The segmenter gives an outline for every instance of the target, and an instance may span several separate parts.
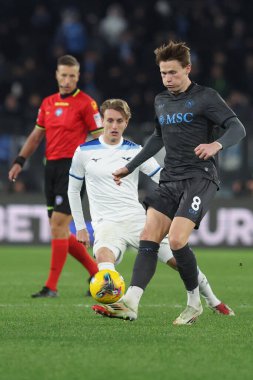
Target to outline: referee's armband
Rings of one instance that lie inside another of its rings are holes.
[[[13,164],[18,164],[22,167],[23,167],[26,160],[26,158],[22,156],[17,156],[14,161]]]

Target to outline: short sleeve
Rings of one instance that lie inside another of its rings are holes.
[[[83,155],[81,150],[80,147],[78,147],[75,152],[73,156],[72,161],[71,167],[69,173],[72,176],[77,179],[83,180],[85,175],[85,169],[86,163],[85,156]]]
[[[82,114],[84,121],[84,122],[87,127],[89,132],[96,132],[103,128],[102,123],[101,115],[100,115],[96,101],[90,98],[87,101],[86,105],[84,107]]]

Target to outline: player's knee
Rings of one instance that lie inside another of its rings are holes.
[[[140,240],[144,240],[157,241],[157,236],[156,236],[157,234],[155,229],[151,228],[147,225],[146,224],[143,230],[140,235]],[[159,242],[160,244],[160,241]]]
[[[173,234],[169,234],[169,243],[172,250],[178,250],[185,246],[187,242],[185,242],[184,236],[179,233],[171,233]]]
[[[69,230],[63,224],[59,223],[51,223],[51,235],[53,239],[60,239],[67,238],[69,234]]]
[[[115,256],[113,252],[109,249],[104,247],[105,248],[99,248],[96,252],[95,254],[96,260],[98,264],[104,262],[110,262],[114,263],[115,261]]]

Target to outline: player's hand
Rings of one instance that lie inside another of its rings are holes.
[[[197,146],[194,150],[195,154],[201,159],[206,160],[215,155],[222,149],[222,145],[218,142],[215,141],[209,144],[201,144]]]
[[[114,171],[112,174],[113,175],[113,179],[117,185],[120,185],[121,183],[121,178],[122,178],[128,175],[129,173],[128,169],[126,168],[128,167],[123,167],[119,169]]]
[[[22,170],[22,167],[18,164],[14,164],[11,168],[9,172],[9,173],[8,177],[10,181],[15,182],[19,174]]]
[[[87,247],[88,249],[90,245],[90,239],[88,231],[85,229],[83,229],[76,232],[76,237],[77,241],[81,243]]]

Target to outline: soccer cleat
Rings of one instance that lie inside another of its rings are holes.
[[[32,298],[53,298],[58,297],[58,295],[57,291],[54,291],[45,286],[44,286],[41,291],[38,292],[31,295]]]
[[[217,314],[231,316],[235,316],[235,314],[233,310],[227,305],[223,303],[221,303],[214,307],[210,306],[209,307],[212,311]]]
[[[197,318],[202,314],[203,310],[201,303],[200,303],[198,308],[197,309],[191,306],[187,305],[187,306],[183,312],[173,321],[173,325],[191,325],[196,322]]]
[[[92,309],[96,312],[94,313],[99,314],[105,317],[123,319],[132,321],[137,319],[137,313],[133,310],[128,307],[125,303],[121,302],[116,302],[112,304],[102,305],[96,305],[92,306]]]

